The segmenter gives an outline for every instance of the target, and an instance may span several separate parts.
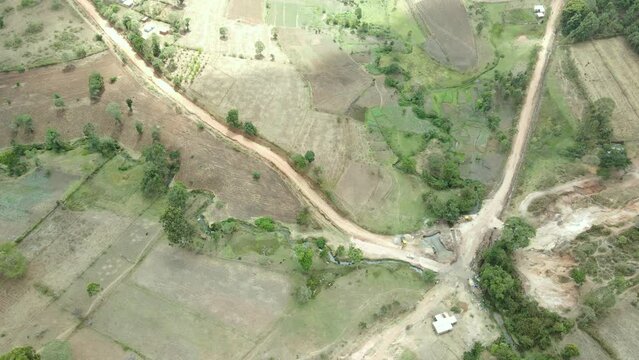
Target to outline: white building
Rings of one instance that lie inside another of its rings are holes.
[[[540,19],[545,17],[545,9],[544,5],[535,5],[534,8],[534,13],[537,18]]]
[[[437,334],[440,335],[448,332],[452,330],[454,325],[458,321],[454,315],[450,315],[446,312],[444,312],[435,316],[432,324]]]

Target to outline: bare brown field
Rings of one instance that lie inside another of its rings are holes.
[[[258,24],[262,23],[264,14],[264,7],[263,0],[231,0],[228,5],[227,16],[229,19],[242,21],[251,24]]]
[[[464,5],[461,0],[408,0],[409,5],[421,27],[431,33],[426,42],[426,49],[437,61],[461,70],[468,70],[474,68],[478,61],[478,52],[475,37]]]
[[[15,116],[22,113],[29,113],[33,118],[35,133],[27,135],[20,131],[15,140],[23,142],[43,141],[47,128],[53,128],[59,131],[64,139],[81,137],[83,124],[93,122],[99,134],[110,135],[135,152],[139,152],[151,143],[150,132],[156,126],[160,126],[162,141],[171,148],[180,149],[182,156],[182,165],[177,177],[190,187],[209,190],[221,198],[234,216],[243,217],[261,215],[270,215],[285,221],[293,222],[301,207],[300,202],[276,172],[253,156],[246,154],[230,145],[215,134],[205,131],[198,131],[194,122],[160,97],[144,89],[113,56],[107,53],[102,53],[74,63],[75,70],[63,73],[61,65],[37,69],[22,73],[0,74],[0,99],[5,100],[0,106],[0,147],[8,146],[12,138],[10,126]],[[88,76],[93,71],[99,71],[105,78],[105,91],[100,101],[92,104],[88,96]],[[118,102],[124,115],[121,127],[104,111],[109,102]],[[60,113],[53,107],[52,93],[59,93],[66,101],[66,109]],[[144,134],[140,137],[133,126],[139,120],[144,126]],[[133,113],[127,113],[125,98],[133,98]],[[252,180],[253,171],[261,173],[260,181]],[[108,80],[114,75],[118,80],[111,85]],[[49,79],[42,83],[41,78]]]
[[[2,2],[4,25],[0,30],[0,47],[0,71],[6,71],[16,69],[22,66],[28,68],[62,62],[87,56],[81,51],[84,50],[88,55],[105,50],[105,45],[94,40],[94,32],[85,24],[77,13],[64,1],[58,1],[59,6],[54,9],[54,0],[44,0],[31,7],[21,8],[19,0],[10,0]],[[7,11],[8,7],[14,10]]]
[[[585,42],[572,46],[572,56],[578,68],[587,91],[594,100],[605,97],[612,98],[616,104],[612,122],[615,139],[625,141],[637,141],[639,137],[639,87],[639,56],[630,49],[622,37]]]
[[[74,359],[97,360],[107,360],[138,359],[132,351],[125,351],[122,346],[114,342],[109,338],[90,328],[82,328],[75,332],[69,339],[69,341]]]
[[[360,65],[351,58],[327,37],[316,35],[301,29],[285,28],[279,32],[279,41],[285,53],[299,71],[310,84],[312,93],[313,105],[318,110],[331,113],[345,114],[350,106],[372,83],[372,77],[363,70]]]
[[[608,354],[603,350],[599,344],[586,333],[578,328],[565,336],[560,345],[563,347],[568,344],[576,344],[580,351],[580,356],[576,357],[577,360],[588,360],[592,359],[603,360],[612,360]]]

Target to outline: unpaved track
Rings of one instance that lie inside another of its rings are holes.
[[[374,244],[373,248],[379,250],[387,247],[391,252],[387,257],[396,257],[396,246],[392,244],[393,237],[373,233],[361,227],[339,214],[299,173],[295,171],[287,161],[268,147],[233,132],[207,112],[178,92],[167,82],[162,78],[156,76],[153,70],[138,56],[124,37],[101,17],[90,0],[69,0],[88,21],[92,25],[97,26],[96,31],[103,34],[104,39],[110,49],[126,59],[127,65],[154,85],[159,91],[203,122],[222,135],[245,148],[254,152],[277,168],[300,192],[308,202],[314,206],[319,212],[335,226],[345,233],[356,239]],[[441,270],[442,264],[423,257],[409,258],[405,253],[402,257],[415,265],[437,271]]]
[[[540,100],[544,74],[552,48],[559,17],[564,0],[554,0],[552,4],[552,11],[541,46],[534,72],[530,81],[526,98],[521,111],[518,126],[518,131],[513,143],[512,150],[505,167],[502,182],[492,198],[485,201],[480,211],[470,222],[464,223],[459,226],[460,233],[459,260],[447,269],[446,274],[440,274],[440,282],[428,292],[427,296],[418,304],[416,310],[379,333],[370,338],[362,347],[350,355],[350,359],[386,359],[395,358],[394,350],[395,346],[406,333],[408,326],[420,321],[430,321],[434,307],[440,304],[444,299],[452,294],[453,288],[460,284],[465,284],[468,278],[472,276],[470,265],[484,237],[492,228],[502,226],[499,217],[507,202],[511,192],[514,180],[525,150],[528,134],[536,114],[536,110]],[[462,291],[467,291],[467,286],[461,286]]]

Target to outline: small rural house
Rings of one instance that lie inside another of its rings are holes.
[[[436,315],[435,315],[433,323],[432,324],[436,333],[439,335],[446,333],[452,330],[454,325],[458,321],[454,315],[450,315],[446,312]]]
[[[544,5],[535,5],[534,8],[534,12],[535,16],[539,19],[541,19],[545,17],[545,9]]]
[[[131,8],[129,7],[131,7],[136,4],[135,3],[134,0],[120,0],[120,2],[123,6]]]

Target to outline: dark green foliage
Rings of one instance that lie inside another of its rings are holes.
[[[265,231],[271,232],[275,230],[275,223],[272,218],[268,217],[262,217],[255,220],[255,225],[259,228]]]
[[[98,294],[102,289],[100,284],[96,283],[89,283],[87,286],[86,290],[89,297],[92,297]]]
[[[513,251],[518,248],[522,248],[528,246],[530,238],[534,237],[536,233],[535,229],[523,219],[518,217],[511,217],[506,220],[500,239],[503,243],[508,251]]]
[[[164,193],[171,179],[179,169],[180,162],[179,157],[175,158],[167,155],[165,147],[160,143],[156,141],[142,152],[146,162],[144,174],[142,181],[142,191],[145,196],[150,197],[154,197]]]
[[[526,245],[535,232],[532,227],[519,218],[509,218],[506,222],[500,239],[487,249],[482,256],[482,263],[480,267],[480,285],[483,290],[486,301],[495,310],[502,314],[506,328],[517,341],[522,350],[535,348],[546,349],[551,343],[552,337],[561,336],[569,330],[572,324],[558,315],[540,307],[536,302],[526,297],[511,256],[515,249]],[[496,350],[507,352],[501,345],[497,344]],[[490,352],[499,358],[493,351],[494,344]]]
[[[245,134],[249,135],[250,136],[257,136],[258,132],[257,133],[257,129],[252,122],[245,122],[243,126]]]
[[[308,163],[312,163],[315,159],[315,154],[312,150],[308,150],[304,155],[304,157]]]
[[[23,147],[17,144],[14,144],[11,149],[0,154],[0,164],[7,166],[8,174],[11,176],[20,176],[27,172],[28,166],[26,162],[22,158],[24,155],[24,151]]]
[[[190,224],[186,218],[185,209],[177,206],[170,206],[169,206],[161,217],[160,221],[167,236],[170,245],[174,246],[185,247],[189,245],[194,232],[194,227]]]
[[[400,158],[399,158],[396,164],[395,165],[396,168],[402,172],[408,174],[414,174],[417,172],[416,169],[416,160],[412,157],[405,156]]]
[[[229,125],[234,128],[239,128],[241,127],[241,123],[239,120],[239,113],[237,109],[233,109],[228,111],[227,115],[226,120]]]
[[[127,98],[126,101],[127,106],[129,110],[129,112],[132,112],[132,108],[133,100],[131,98]]]
[[[307,169],[309,165],[308,161],[306,159],[303,155],[299,154],[294,154],[291,159],[292,159],[294,167],[299,171],[303,171]]]
[[[574,268],[570,271],[570,275],[573,280],[574,280],[576,284],[581,285],[585,282],[586,278],[586,272],[580,268]]]
[[[60,139],[60,134],[56,131],[52,129],[48,129],[46,134],[45,141],[45,149],[50,150],[56,152],[62,152],[68,150],[68,145]]]
[[[358,265],[363,259],[363,254],[362,250],[353,246],[350,246],[348,250],[348,260],[350,261],[352,265]]]
[[[0,356],[0,360],[40,360],[41,356],[36,353],[35,349],[29,346],[30,347],[21,347],[15,348],[10,352]]]
[[[611,170],[622,170],[627,168],[631,163],[630,159],[628,157],[624,146],[620,144],[613,144],[611,145],[606,145],[602,147],[599,153],[600,164],[599,165],[599,174],[605,177],[608,175]]]
[[[135,123],[135,127],[136,131],[140,137],[143,134],[144,130],[143,124],[141,122],[137,121]]]
[[[0,244],[0,276],[11,279],[19,278],[23,276],[27,269],[27,260],[17,248],[13,242],[9,242]]]
[[[512,349],[509,344],[502,340],[498,340],[489,347],[489,352],[498,360],[519,360],[521,359],[516,351]]]
[[[565,6],[561,16],[561,30],[564,35],[575,41],[582,41],[595,38],[616,36],[624,34],[629,44],[635,51],[639,52],[639,3],[635,0],[599,0],[595,1],[577,0],[570,0]]]
[[[484,349],[484,348],[482,344],[476,341],[473,345],[471,349],[463,353],[463,360],[480,360],[481,355]]]
[[[422,175],[423,178],[428,185],[435,189],[439,190],[462,187],[463,181],[461,177],[459,168],[460,162],[453,155],[446,153],[448,154],[434,154],[429,157],[427,166]]]
[[[182,209],[186,209],[186,202],[189,196],[189,193],[184,184],[180,182],[176,182],[170,189],[167,196],[168,204],[170,206],[177,207]]]
[[[95,100],[96,99],[98,99],[104,90],[104,81],[102,75],[96,72],[94,72],[90,75],[89,80],[89,93],[91,98]]]
[[[54,93],[53,96],[53,102],[55,107],[60,108],[65,106],[64,100],[63,100],[59,94]]]
[[[567,344],[562,350],[561,354],[561,358],[564,360],[568,360],[572,358],[576,357],[580,355],[580,352],[578,348],[575,344]]]
[[[295,253],[299,263],[301,267],[304,272],[308,272],[312,266],[313,258],[314,253],[311,247],[306,246],[302,244],[300,244],[295,247]]]
[[[457,195],[454,195],[445,201],[430,193],[424,194],[423,198],[431,215],[439,220],[443,220],[452,225],[458,220],[461,215],[470,213],[478,208],[481,204],[481,202],[485,195],[486,190],[484,185],[475,180],[463,180],[463,186]]]

